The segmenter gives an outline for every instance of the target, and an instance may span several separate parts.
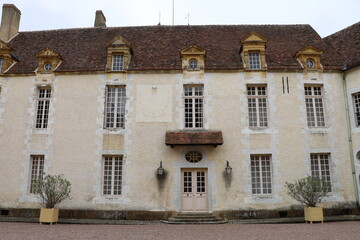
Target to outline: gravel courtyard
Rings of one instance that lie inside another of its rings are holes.
[[[220,240],[233,239],[244,239],[249,240],[262,239],[273,240],[320,239],[337,239],[356,240],[360,239],[360,222],[339,222],[308,224],[231,224],[209,225],[171,225],[163,224],[139,225],[89,225],[67,224],[43,225],[36,223],[24,223],[0,222],[0,240],[17,240],[46,239],[67,240],[74,239],[78,240],[85,239],[90,239],[149,240],[158,240],[163,239],[174,240],[179,239],[186,240],[188,239],[205,240],[222,239]]]

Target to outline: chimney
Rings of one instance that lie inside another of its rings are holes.
[[[11,4],[3,4],[2,16],[0,30],[0,39],[4,41],[5,42],[7,42],[18,33],[19,29],[20,19],[21,13],[20,11],[15,5]]]
[[[106,19],[102,11],[101,10],[97,10],[96,13],[94,27],[106,27]]]

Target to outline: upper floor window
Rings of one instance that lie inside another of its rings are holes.
[[[356,126],[360,126],[360,92],[353,94],[354,114],[355,112],[355,122]]]
[[[272,174],[271,159],[271,155],[251,155],[251,174],[252,190],[252,194],[271,194],[272,192]]]
[[[309,127],[321,127],[325,126],[324,108],[323,101],[322,86],[305,86],[305,101],[306,105],[307,121]]]
[[[327,183],[331,183],[330,170],[330,154],[326,153],[322,153],[320,154],[311,154],[311,173],[313,177],[318,177],[325,180]],[[331,191],[331,187],[330,190],[328,191]]]
[[[113,55],[112,62],[112,71],[123,71],[124,69],[124,55]]]
[[[32,155],[31,158],[31,162],[30,181],[30,193],[35,193],[36,191],[36,184],[37,180],[42,179],[44,172],[44,155]]]
[[[203,86],[201,85],[195,85],[193,86],[184,86],[184,98],[185,128],[203,128],[204,117],[203,114]]]
[[[125,86],[107,86],[106,91],[105,108],[104,127],[106,128],[110,128],[114,129],[119,128],[124,128],[125,126],[125,112],[126,94],[126,90]]]
[[[247,86],[248,103],[249,125],[249,127],[266,127],[268,126],[267,101],[267,91],[266,86]]]
[[[37,109],[36,122],[36,128],[40,129],[44,129],[47,128],[48,124],[49,112],[50,104],[51,92],[51,88],[39,88],[38,91]]]
[[[251,51],[248,55],[249,59],[249,69],[253,70],[260,69],[261,69],[260,60],[260,54],[258,53],[251,53]]]

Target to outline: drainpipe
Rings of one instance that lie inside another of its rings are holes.
[[[346,77],[346,67],[345,67],[341,70],[343,70],[342,75],[344,96],[345,100],[346,117],[349,146],[351,164],[351,168],[353,181],[355,193],[356,201],[356,205],[358,209],[360,207],[359,202],[359,193],[357,183],[357,178],[355,168],[355,163],[353,147],[352,136],[351,129],[350,114],[349,107],[347,90]]]

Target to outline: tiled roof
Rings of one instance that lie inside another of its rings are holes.
[[[166,135],[165,140],[165,144],[170,146],[183,145],[215,145],[213,146],[222,145],[223,143],[222,132],[220,131],[175,131],[173,132],[167,132]]]
[[[268,70],[301,69],[300,65],[294,58],[295,53],[304,47],[311,45],[324,51],[321,61],[325,69],[340,69],[339,56],[335,51],[324,42],[311,26],[307,25],[211,25],[207,26],[158,26],[99,28],[67,29],[44,31],[21,32],[8,43],[14,49],[13,53],[20,62],[11,68],[7,73],[32,73],[37,68],[38,60],[35,55],[43,49],[48,48],[53,50],[61,55],[63,62],[56,71],[61,72],[88,71],[104,71],[106,64],[107,46],[111,40],[120,35],[131,43],[133,55],[128,70],[181,70],[181,64],[180,51],[191,45],[195,45],[202,48],[206,51],[205,70],[242,70],[243,66],[239,53],[240,47],[240,40],[252,32],[256,32],[267,39],[266,58]]]
[[[346,63],[346,68],[349,69],[360,65],[360,22],[352,25],[340,31],[328,36],[324,40],[334,48],[338,53],[342,55],[344,66]]]

